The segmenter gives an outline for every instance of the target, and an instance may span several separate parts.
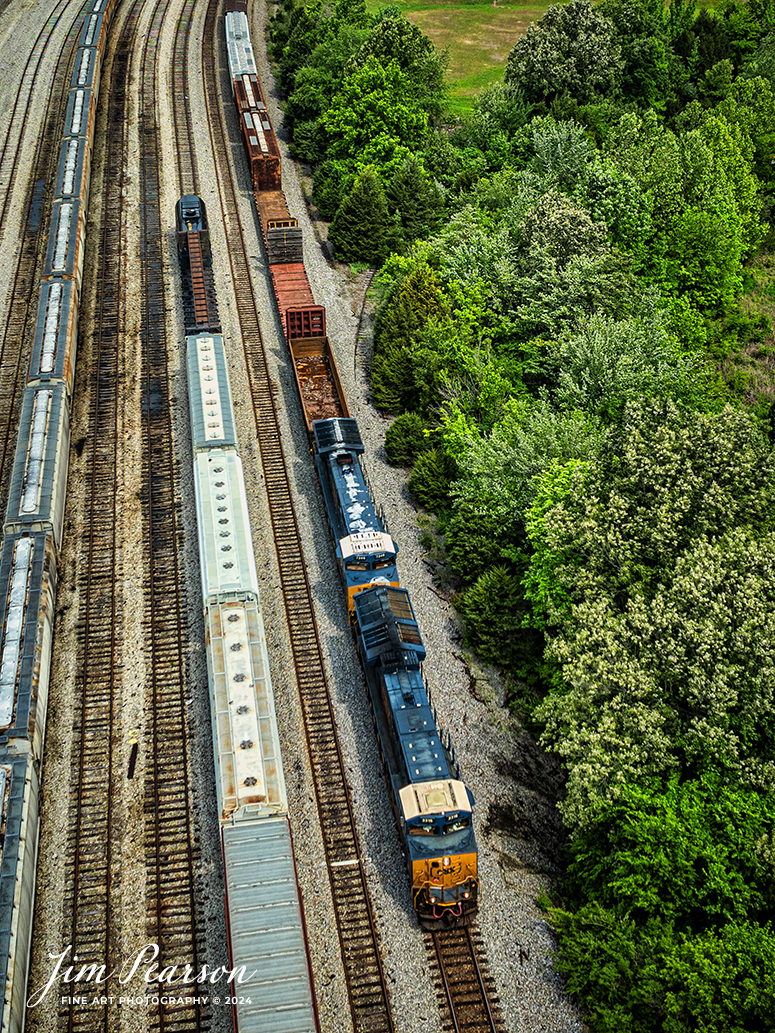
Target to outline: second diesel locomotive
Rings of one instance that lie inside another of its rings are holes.
[[[290,354],[347,597],[348,611],[363,665],[395,814],[406,849],[413,904],[419,923],[430,930],[468,923],[477,910],[479,891],[476,842],[473,827],[473,796],[462,782],[449,735],[439,730],[420,666],[425,654],[408,593],[401,588],[396,561],[398,548],[369,489],[360,458],[364,450],[356,421],[351,418],[326,330],[325,308],[316,304],[303,261],[302,232],[277,181],[278,149],[256,74],[256,63],[249,37],[246,0],[227,0],[225,29],[232,86],[243,135],[273,290]],[[245,131],[246,101],[251,101],[251,120],[260,120],[263,131],[260,140]],[[248,94],[242,88],[247,76],[252,86]]]

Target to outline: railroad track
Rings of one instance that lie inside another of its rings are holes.
[[[46,48],[61,19],[68,4],[68,0],[57,0],[34,44],[26,63],[22,78],[16,93],[9,128],[0,151],[0,191],[5,191],[0,208],[0,246],[3,240],[6,221],[18,168],[25,127],[28,123],[32,97],[37,81]],[[82,25],[82,18],[76,18],[76,24]]]
[[[123,165],[126,142],[125,111],[127,74],[134,37],[130,22],[123,34],[112,65],[103,189],[102,236],[95,275],[97,290],[90,347],[81,351],[80,361],[87,364],[89,415],[84,449],[86,457],[85,486],[86,511],[78,564],[80,607],[78,625],[76,698],[65,905],[66,925],[74,954],[85,964],[104,964],[117,955],[116,942],[121,934],[120,909],[116,904],[120,891],[120,809],[122,773],[115,763],[113,740],[121,706],[121,569],[118,553],[119,501],[119,417],[122,393],[122,310],[125,273],[121,246]],[[66,1006],[60,1016],[68,1031],[93,1031],[110,1029],[110,1008],[94,1005],[88,1008]]]
[[[281,443],[279,425],[249,272],[248,252],[239,217],[230,153],[233,149],[225,130],[219,100],[220,91],[227,95],[230,87],[221,70],[222,39],[216,29],[217,1],[211,0],[207,14],[205,38],[213,41],[214,52],[203,57],[206,102],[236,300],[241,331],[295,669],[302,707],[352,1017],[355,1033],[387,1033],[394,1029],[374,919],[331,701],[324,670],[323,659],[291,487]]]
[[[198,173],[194,140],[193,118],[190,101],[188,73],[189,41],[192,21],[196,0],[186,0],[179,16],[174,48],[173,79],[174,120],[176,144],[176,155],[179,189],[179,195],[197,193]]]
[[[163,259],[166,219],[163,228],[160,211],[161,153],[156,114],[158,51],[161,29],[170,5],[168,0],[155,8],[140,68],[140,128],[141,236],[143,311],[141,332],[142,372],[143,503],[147,565],[144,588],[151,681],[151,705],[145,724],[150,755],[146,763],[146,845],[148,936],[159,946],[164,964],[187,963],[198,971],[204,962],[204,932],[198,917],[194,872],[198,849],[189,788],[184,646],[186,606],[181,578],[179,550],[182,546],[176,488],[166,329],[166,288]],[[207,1030],[212,1022],[208,1005],[169,1003],[169,998],[190,996],[190,985],[172,982],[164,988],[168,1003],[160,1002],[149,1015],[149,1027],[172,1033]],[[182,37],[182,67],[186,66],[192,4],[187,4],[177,23]],[[194,171],[193,146],[188,158],[188,175]]]
[[[473,928],[466,927],[442,932],[425,933],[425,943],[431,964],[445,1033],[503,1033],[504,1029],[493,979],[488,975],[480,936]]]
[[[48,225],[45,187],[55,176],[59,142],[65,117],[63,102],[72,70],[76,46],[84,18],[80,14],[73,22],[58,61],[50,94],[43,132],[38,141],[30,182],[35,185],[28,195],[23,218],[20,252],[10,297],[7,317],[0,344],[0,511],[4,511],[6,496],[15,450],[21,405],[33,333],[38,281],[36,275],[44,248],[43,233]],[[4,177],[14,178],[18,165],[20,142],[14,150],[8,143],[11,137],[10,131],[2,157]],[[25,88],[32,92],[32,85],[25,87],[26,77],[17,91],[15,110],[30,102],[23,100]],[[12,185],[9,181],[5,204],[12,194]],[[40,64],[39,60],[33,72],[36,77]],[[40,36],[35,46],[43,45]]]

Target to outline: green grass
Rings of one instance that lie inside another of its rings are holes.
[[[450,57],[448,76],[450,85],[449,102],[453,114],[461,114],[471,109],[474,100],[484,87],[501,80],[508,56],[517,38],[524,34],[529,24],[540,19],[551,3],[523,4],[497,0],[497,7],[489,0],[459,0],[454,5],[439,0],[397,0],[397,4],[409,20],[417,24],[439,49],[448,49]],[[367,0],[367,7],[371,13],[385,5],[376,0]]]

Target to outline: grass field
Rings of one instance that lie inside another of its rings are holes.
[[[452,4],[436,0],[394,0],[406,16],[421,28],[440,50],[448,47],[450,58],[448,76],[450,83],[450,107],[455,114],[470,110],[473,100],[485,86],[501,80],[508,56],[517,38],[523,34],[531,22],[539,20],[550,4],[521,4],[498,0],[495,6],[491,0]],[[373,12],[383,5],[376,0],[369,0],[366,5]]]

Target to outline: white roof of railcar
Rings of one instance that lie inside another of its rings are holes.
[[[207,654],[214,736],[214,753],[216,768],[216,788],[221,819],[283,815],[287,813],[287,800],[263,622],[258,601],[250,598],[209,604],[207,615]]]
[[[242,12],[231,12],[226,15],[225,24],[229,67],[232,80],[242,73],[255,74],[257,70],[249,33],[247,16]]]
[[[233,594],[251,592],[258,596],[258,586],[241,461],[238,455],[231,451],[215,449],[196,454],[194,467],[202,585],[205,600]]]

